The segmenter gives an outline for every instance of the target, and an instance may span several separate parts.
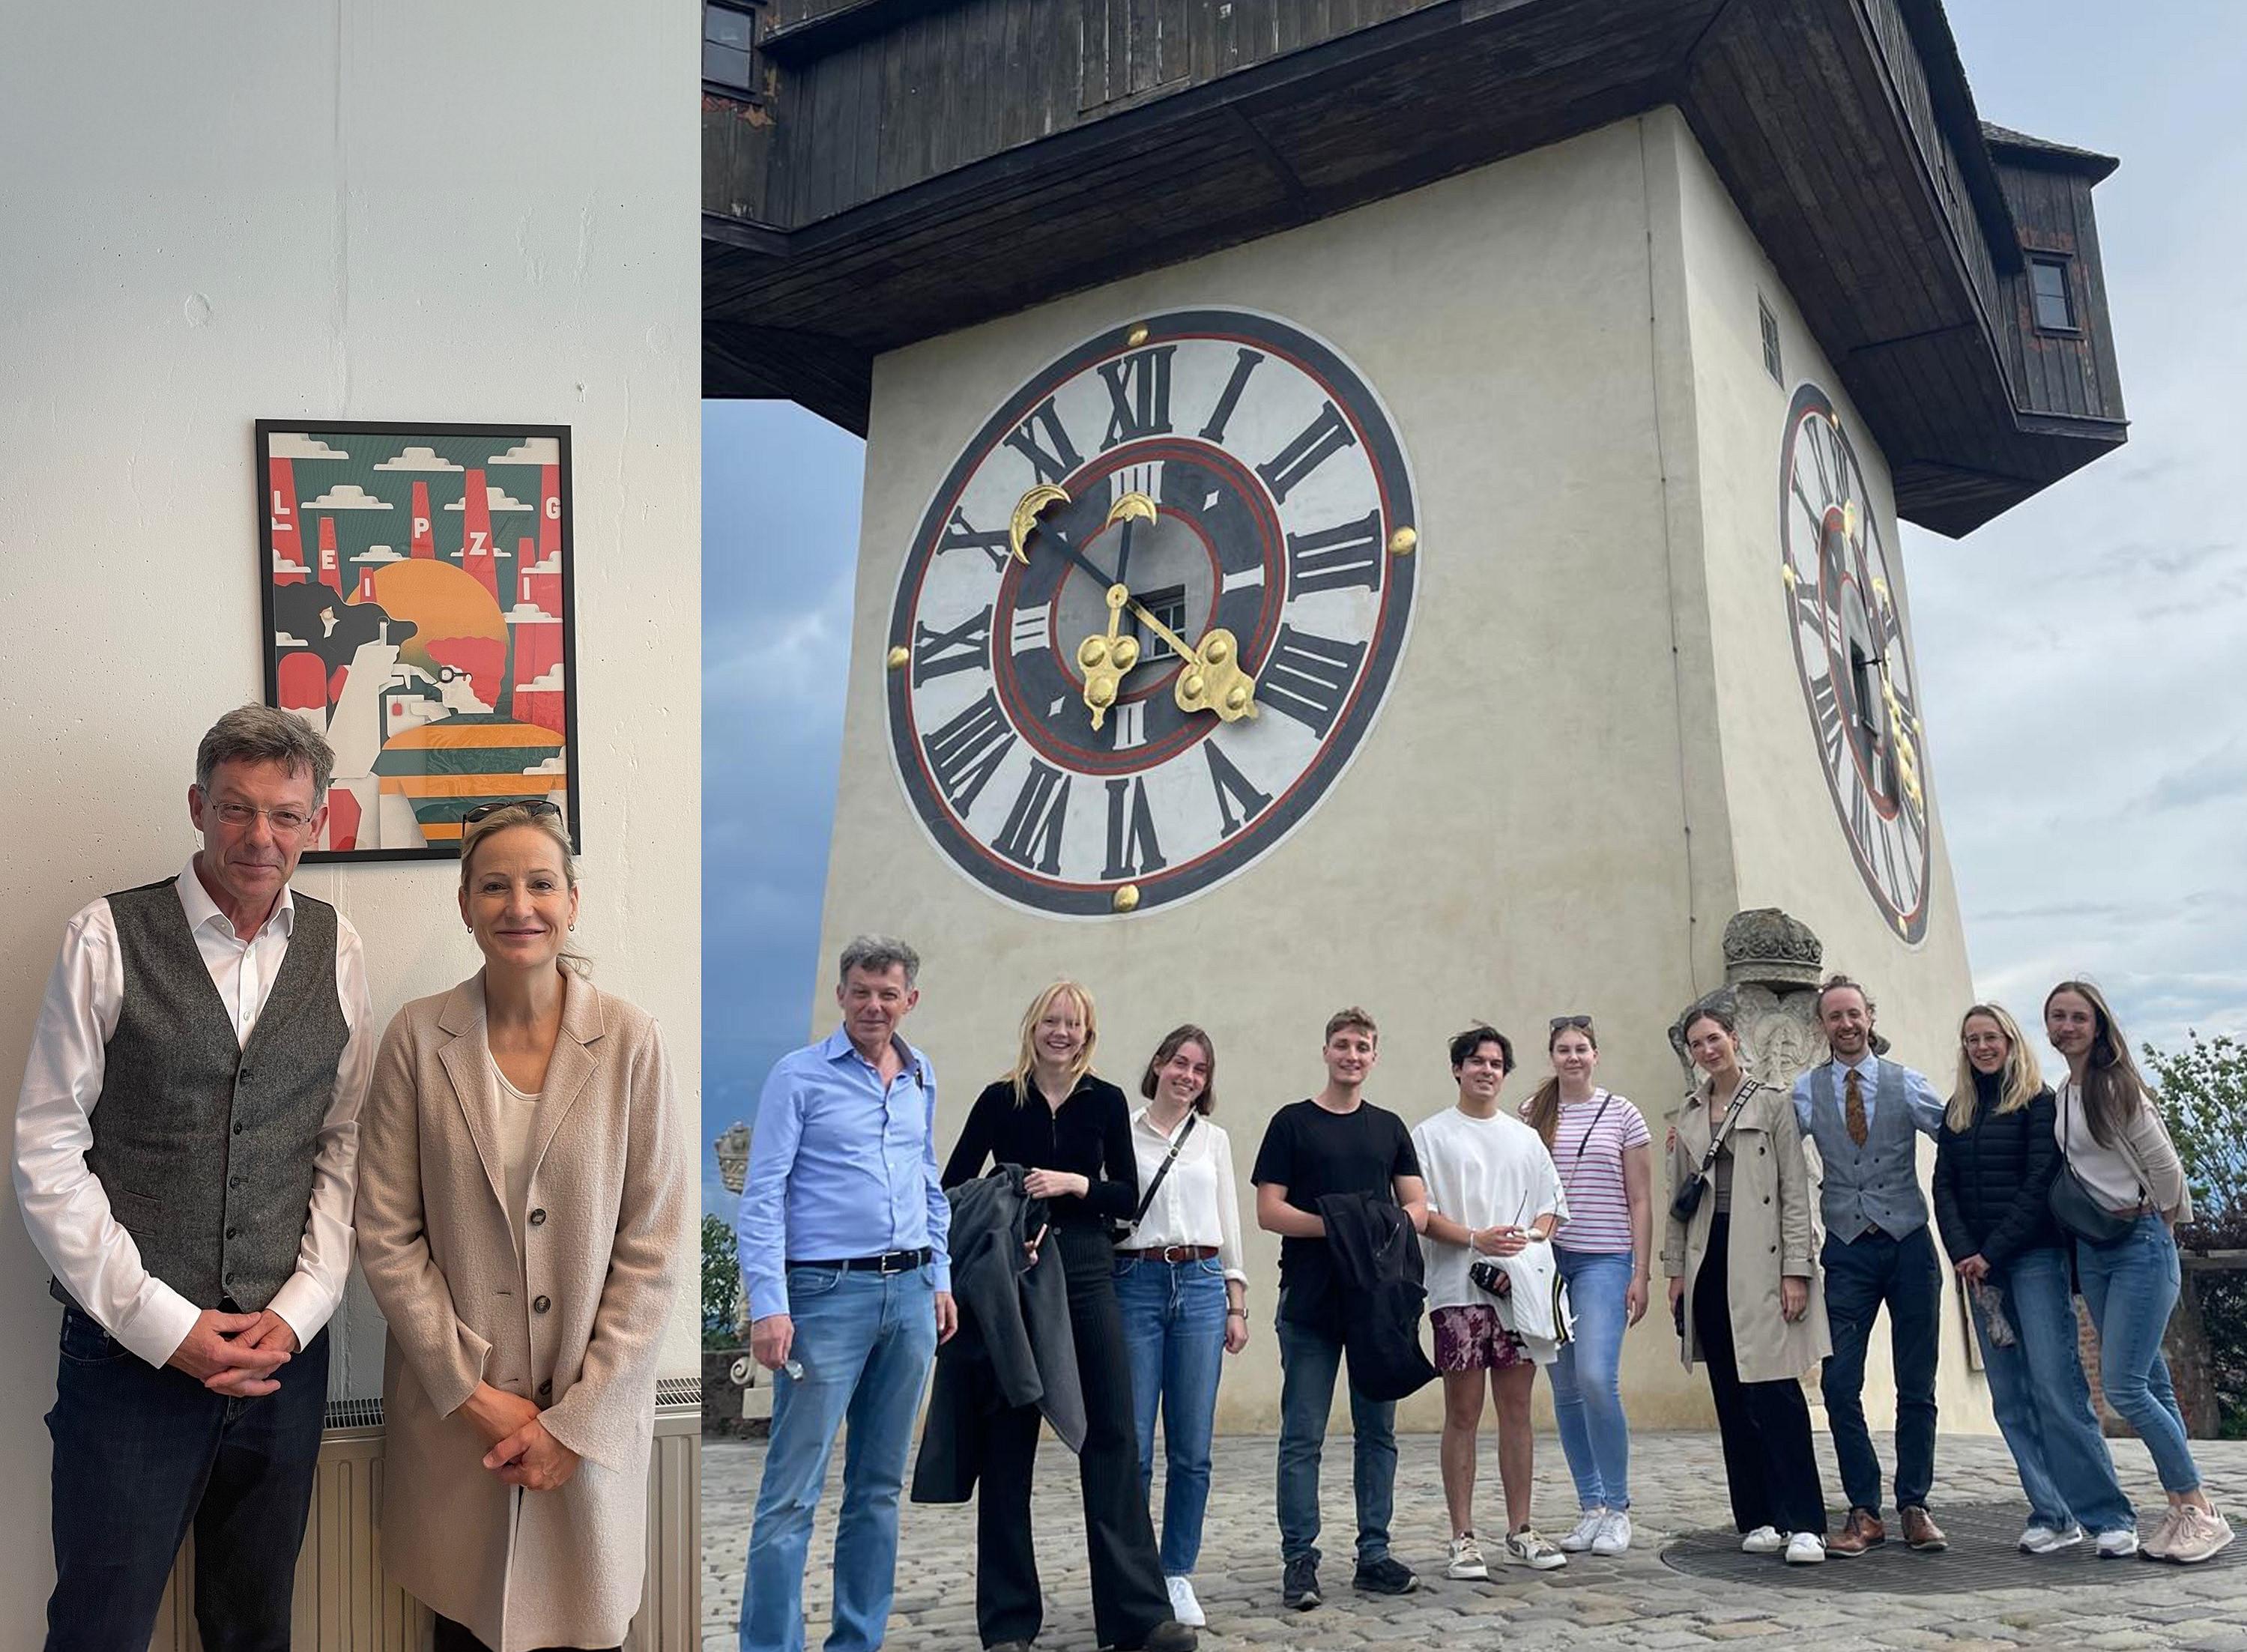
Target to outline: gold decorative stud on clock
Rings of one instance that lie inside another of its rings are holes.
[[[1364,378],[1329,344],[1268,315],[1205,309],[1137,318],[1089,340],[1029,377],[967,440],[925,512],[900,572],[887,641],[907,662],[887,674],[891,752],[912,810],[949,861],[994,895],[1043,913],[1090,918],[1157,911],[1240,872],[1298,826],[1342,775],[1383,705],[1407,638],[1421,543],[1410,469],[1392,422]]]

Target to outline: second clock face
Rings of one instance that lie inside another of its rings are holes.
[[[928,507],[907,555],[891,611],[888,705],[892,754],[912,809],[941,850],[992,893],[1047,914],[1092,917],[1154,908],[1209,888],[1262,856],[1305,818],[1351,759],[1383,703],[1406,637],[1418,556],[1412,487],[1400,440],[1372,389],[1330,345],[1289,324],[1247,311],[1203,310],[1158,315],[1089,340],[1024,383],[968,441]]]
[[[1860,875],[1893,929],[1909,943],[1924,936],[1930,864],[1928,787],[1916,690],[1893,570],[1854,447],[1829,398],[1814,385],[1803,384],[1793,399],[1781,453],[1779,509],[1790,630],[1823,772]]]

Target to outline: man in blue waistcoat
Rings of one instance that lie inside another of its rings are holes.
[[[1866,1352],[1875,1317],[1887,1307],[1897,1391],[1895,1498],[1904,1539],[1915,1551],[1940,1551],[1948,1541],[1925,1508],[1933,1473],[1942,1269],[1929,1229],[1929,1212],[1917,1179],[1916,1135],[1940,1132],[1945,1107],[1924,1075],[1873,1052],[1874,1005],[1860,984],[1835,974],[1820,987],[1816,1009],[1832,1057],[1795,1081],[1792,1098],[1804,1136],[1814,1143],[1822,1163],[1821,1215],[1826,1232],[1821,1255],[1833,1351],[1824,1364],[1822,1389],[1850,1513],[1827,1551],[1837,1558],[1854,1556],[1886,1540],[1880,1492],[1880,1468],[1864,1418],[1861,1394]]]

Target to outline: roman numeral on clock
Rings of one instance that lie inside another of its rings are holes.
[[[1309,534],[1287,536],[1289,566],[1288,587],[1291,596],[1355,586],[1373,590],[1379,585],[1383,550],[1377,508],[1361,520]]]
[[[967,522],[962,508],[956,507],[945,525],[938,548],[939,553],[971,547],[982,551],[991,562],[994,572],[1002,571],[1010,556],[1008,530],[1004,527],[990,532],[979,530]]]
[[[1010,649],[1013,653],[1019,654],[1043,648],[1050,638],[1050,620],[1048,610],[1042,607],[1024,607],[1014,611],[1010,621]]]
[[[956,812],[963,816],[970,810],[980,791],[1008,753],[1016,737],[1000,707],[995,691],[992,690],[925,738],[923,748],[939,788]]]
[[[1244,346],[1238,351],[1233,368],[1207,421],[1198,433],[1202,440],[1222,444],[1226,429],[1250,377],[1259,363],[1265,359],[1264,353]]]
[[[1058,416],[1053,397],[1040,404],[1005,440],[1005,445],[1016,449],[1029,461],[1040,482],[1056,483],[1082,466],[1083,460],[1074,447]]]
[[[1843,716],[1835,684],[1832,677],[1828,675],[1816,679],[1812,688],[1813,713],[1821,747],[1828,768],[1837,769],[1841,761],[1846,737]]]
[[[1067,817],[1070,778],[1033,757],[1029,773],[993,846],[997,852],[1021,865],[1049,877],[1058,874],[1063,829]]]
[[[1296,719],[1323,740],[1331,728],[1367,652],[1367,644],[1342,642],[1283,624],[1271,656],[1258,679],[1257,695],[1270,707]]]
[[[937,631],[917,620],[912,643],[912,684],[917,688],[932,679],[973,667],[989,666],[993,607],[988,606],[953,630]]]
[[[1272,460],[1255,468],[1276,502],[1283,502],[1290,492],[1335,452],[1356,444],[1357,438],[1334,402],[1326,402],[1321,413]]]
[[[1102,876],[1106,880],[1129,879],[1162,869],[1167,863],[1161,851],[1143,778],[1112,778],[1106,782],[1107,805],[1106,863]]]
[[[1103,452],[1124,442],[1171,431],[1170,404],[1172,358],[1178,346],[1167,345],[1098,365],[1097,372],[1106,386],[1111,403],[1110,419],[1102,446]]]
[[[1221,825],[1220,837],[1228,839],[1271,803],[1272,796],[1260,790],[1224,755],[1213,737],[1201,743],[1219,812]]]

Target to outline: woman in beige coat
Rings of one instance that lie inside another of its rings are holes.
[[[567,942],[578,910],[576,870],[557,810],[542,799],[471,810],[462,842],[461,912],[487,960],[479,976],[401,1008],[386,1033],[361,1124],[356,1229],[365,1276],[387,1322],[383,1556],[393,1577],[438,1614],[437,1652],[617,1648],[642,1595],[646,1493],[658,1352],[690,1237],[690,1179],[661,1036],[644,1011],[589,984]]]
[[[1800,1132],[1788,1093],[1744,1075],[1735,1023],[1722,1011],[1703,1008],[1684,1027],[1688,1048],[1706,1076],[1678,1114],[1669,1150],[1670,1209],[1663,1258],[1685,1366],[1704,1365],[1715,1400],[1735,1523],[1747,1553],[1782,1553],[1790,1564],[1818,1563],[1826,1559],[1826,1513],[1800,1376],[1830,1352],[1829,1332],[1817,1274],[1813,1203]]]

